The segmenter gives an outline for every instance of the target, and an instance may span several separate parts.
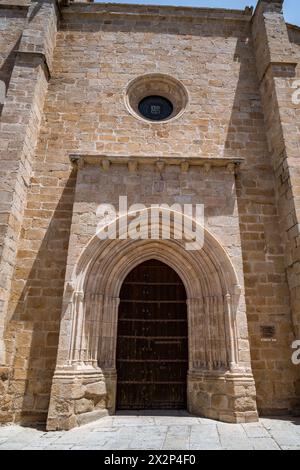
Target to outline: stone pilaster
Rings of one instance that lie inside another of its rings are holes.
[[[98,365],[99,332],[102,327],[105,335],[104,342],[114,342],[115,335],[110,331],[115,329],[116,322],[101,324],[104,311],[108,309],[112,316],[117,317],[118,299],[107,298],[101,294],[85,294],[81,291],[71,292],[66,283],[64,309],[61,327],[57,365],[53,380],[47,424],[47,430],[68,429],[99,419],[115,408],[116,371],[109,371],[105,372]],[[113,346],[110,346],[104,365],[110,366],[114,357]]]
[[[299,65],[290,45],[287,29],[282,12],[283,0],[260,0],[253,19],[253,37],[255,49],[258,74],[270,154],[272,159],[276,182],[276,192],[282,233],[285,249],[286,267],[290,291],[292,316],[295,335],[300,338],[300,197],[300,179],[299,150],[300,144],[299,121],[300,109],[293,103],[292,96],[295,90],[293,86],[296,74],[296,69]]]
[[[16,55],[16,59],[9,86],[3,108],[0,125],[0,160],[1,164],[0,171],[0,364],[6,364],[5,350],[3,338],[5,323],[7,319],[7,308],[10,292],[11,283],[15,265],[17,246],[26,199],[27,192],[32,172],[32,163],[40,125],[47,85],[51,72],[53,51],[55,44],[57,25],[57,13],[56,0],[38,0],[30,4],[28,11],[27,19]]]

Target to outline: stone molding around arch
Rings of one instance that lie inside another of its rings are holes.
[[[209,231],[204,230],[204,245],[200,251],[185,251],[184,240],[102,240],[96,235],[85,248],[76,263],[67,270],[57,365],[53,380],[47,427],[50,430],[71,428],[115,412],[117,378],[116,365],[116,349],[119,295],[122,284],[128,274],[139,264],[150,259],[156,259],[168,265],[177,272],[185,286],[187,294],[189,341],[188,410],[194,414],[228,422],[248,422],[257,420],[256,393],[251,368],[248,338],[245,332],[246,316],[244,295],[232,262],[223,247]]]

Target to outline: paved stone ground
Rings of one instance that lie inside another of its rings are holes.
[[[230,449],[237,450],[300,450],[300,418],[275,418],[261,419],[259,423],[240,425],[222,423],[202,418],[194,417],[184,412],[172,413],[153,412],[148,414],[119,413],[117,416],[107,417],[97,422],[66,432],[57,432],[47,433],[43,430],[23,427],[15,425],[0,427],[0,450],[16,449],[33,450],[81,450],[85,449],[96,450],[136,450],[140,449],[149,450],[222,450]]]

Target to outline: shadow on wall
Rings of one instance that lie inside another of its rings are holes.
[[[272,163],[268,148],[264,118],[256,69],[253,45],[251,38],[238,39],[235,54],[235,61],[241,65],[226,139],[224,157],[244,157],[245,161],[239,170],[236,181],[245,284],[248,324],[253,373],[256,384],[258,408],[261,414],[288,414],[297,404],[296,391],[297,370],[293,370],[291,359],[291,345],[294,338],[293,333],[289,293],[284,262],[284,253],[275,196],[275,181]],[[276,325],[276,343],[261,343],[260,325]]]
[[[2,111],[6,94],[6,92],[8,89],[16,58],[16,54],[19,47],[22,35],[20,36],[1,65],[0,68],[0,119],[1,117]]]
[[[9,394],[11,394],[14,419],[24,424],[35,422],[45,423],[49,405],[52,380],[56,363],[64,284],[74,193],[75,173],[72,172],[65,186],[39,250],[37,254],[31,253],[35,259],[6,331],[6,339],[9,355],[12,359],[12,368],[14,376],[10,378]],[[21,250],[18,254],[19,259],[26,267],[26,255],[30,263],[30,255]]]

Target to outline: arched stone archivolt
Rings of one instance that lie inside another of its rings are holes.
[[[65,425],[58,425],[57,414],[65,399],[61,395],[61,386],[90,388],[92,383],[102,390],[101,401],[96,396],[93,411],[98,417],[101,408],[114,413],[116,395],[116,352],[119,294],[125,278],[135,267],[147,260],[156,259],[170,266],[182,278],[187,294],[189,344],[188,405],[191,412],[228,421],[247,420],[247,412],[251,419],[256,419],[255,389],[249,361],[239,357],[239,316],[243,321],[245,316],[244,299],[234,267],[227,253],[212,234],[204,230],[203,248],[196,251],[186,251],[186,240],[172,239],[168,240],[128,239],[101,240],[97,234],[84,250],[72,271],[71,279],[66,279],[66,285],[57,368],[54,378],[48,422],[48,429],[68,428],[80,424],[81,415],[76,415],[76,398],[68,411],[70,417],[59,420]],[[252,402],[245,411],[240,403],[236,408],[235,399],[249,397]],[[237,384],[242,397],[236,397]],[[82,391],[84,400],[91,394]],[[172,226],[175,235],[178,227]]]

